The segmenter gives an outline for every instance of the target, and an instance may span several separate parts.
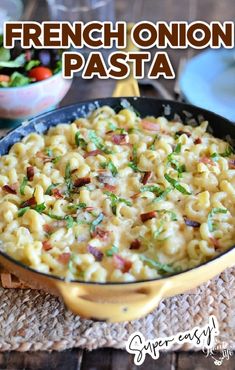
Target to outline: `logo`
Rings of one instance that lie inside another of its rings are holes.
[[[233,355],[233,351],[228,348],[228,344],[224,341],[220,343],[215,343],[214,347],[212,348],[203,348],[202,350],[206,357],[210,357],[213,359],[214,365],[219,366],[221,366],[224,362],[225,361],[229,360]]]
[[[145,360],[146,354],[150,355],[153,359],[157,360],[159,358],[161,350],[169,350],[174,344],[178,344],[189,343],[201,349],[210,353],[209,351],[213,351],[216,345],[216,338],[219,334],[218,322],[215,316],[211,315],[208,324],[201,328],[199,327],[195,327],[188,331],[177,333],[175,336],[156,338],[152,340],[146,339],[141,332],[134,332],[128,339],[126,344],[126,348],[127,352],[134,355],[134,363],[138,366],[142,364]]]

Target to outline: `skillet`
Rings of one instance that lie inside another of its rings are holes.
[[[75,281],[67,281],[58,277],[33,270],[0,251],[0,263],[7,269],[21,279],[35,288],[42,289],[62,297],[69,309],[83,317],[102,321],[117,322],[135,319],[145,315],[154,309],[163,298],[182,293],[195,287],[218,274],[228,267],[232,267],[235,263],[235,245],[228,250],[211,260],[189,270],[158,278],[153,280],[122,283],[102,283]],[[12,145],[20,140],[31,132],[44,133],[52,126],[62,123],[69,123],[80,117],[84,117],[96,108],[106,105],[110,106],[116,110],[121,109],[120,103],[123,99],[127,100],[136,111],[142,116],[152,115],[156,117],[163,115],[168,119],[173,119],[176,115],[185,123],[195,122],[199,123],[202,118],[209,121],[209,126],[214,136],[223,139],[230,138],[234,144],[235,136],[235,126],[228,120],[207,110],[183,103],[144,97],[106,98],[87,101],[72,105],[43,114],[25,123],[13,130],[0,140],[0,155],[6,154]]]

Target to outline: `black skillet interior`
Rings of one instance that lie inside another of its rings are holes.
[[[96,108],[106,105],[113,107],[117,111],[121,109],[129,103],[139,113],[141,117],[149,116],[151,115],[156,117],[162,115],[169,119],[173,119],[177,115],[180,117],[183,123],[190,122],[193,117],[198,123],[203,118],[209,121],[209,124],[213,131],[214,136],[225,139],[227,135],[234,140],[235,138],[235,126],[229,121],[224,118],[206,110],[190,105],[182,103],[145,97],[131,98],[127,98],[105,98],[83,102],[52,111],[41,115],[22,125],[10,132],[10,133],[0,140],[0,155],[6,154],[10,148],[14,143],[19,141],[25,136],[32,132],[44,133],[52,126],[54,126],[60,123],[69,123],[80,117],[84,117]]]

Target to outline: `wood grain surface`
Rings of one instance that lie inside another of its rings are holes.
[[[0,370],[6,369],[11,370],[80,370],[136,370],[137,368],[141,370],[210,370],[218,368],[214,365],[213,360],[210,356],[206,357],[202,352],[194,353],[169,353],[161,354],[159,359],[154,361],[148,356],[142,366],[138,367],[133,364],[133,356],[124,351],[111,349],[102,349],[89,352],[78,349],[75,349],[59,353],[57,352],[48,353],[44,352],[26,353],[22,353],[10,352],[0,353]],[[169,21],[178,20],[190,21],[197,20],[211,21],[216,20],[222,21],[235,19],[235,0],[128,0],[116,0],[117,20],[133,21],[146,20],[154,21],[161,20]],[[62,106],[83,100],[100,97],[110,96],[114,86],[114,82],[95,79],[91,81],[84,81],[80,78],[76,77],[73,82],[71,90],[62,102]],[[37,21],[48,20],[46,0],[25,0],[27,7],[27,11],[24,18],[31,17],[31,19]],[[170,57],[176,72],[181,58],[189,58],[196,53],[193,49],[186,50],[177,50],[169,51]],[[224,360],[223,365],[218,369],[229,370],[235,370],[235,355],[228,360]],[[141,94],[161,97],[152,87],[148,86],[141,89]],[[162,84],[167,88],[169,92],[173,93],[174,89],[175,81],[167,80],[168,81],[161,80]]]

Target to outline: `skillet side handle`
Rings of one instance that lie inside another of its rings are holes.
[[[110,286],[110,290],[103,296],[93,292],[92,294],[86,291],[86,287],[80,286],[70,286],[67,284],[63,284],[57,287],[66,305],[71,311],[80,316],[92,320],[112,322],[118,322],[134,320],[144,316],[154,309],[159,303],[164,296],[169,286],[165,281],[160,288],[154,287],[148,288],[136,289],[133,291],[128,290],[118,294]]]

